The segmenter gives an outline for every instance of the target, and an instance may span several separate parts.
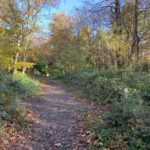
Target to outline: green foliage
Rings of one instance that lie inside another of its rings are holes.
[[[149,111],[150,107],[149,103],[150,97],[150,74],[144,73],[135,72],[130,69],[122,70],[100,70],[88,69],[82,70],[69,74],[65,79],[66,82],[76,87],[81,95],[90,99],[94,100],[98,102],[111,102],[112,104],[111,110],[103,111],[100,114],[101,118],[92,125],[92,130],[97,133],[93,140],[98,142],[94,145],[92,145],[92,149],[108,149],[106,148],[115,149],[122,149],[124,148],[130,150],[144,150],[150,147],[149,143],[150,139],[150,122]],[[128,89],[128,91],[125,95],[125,89]]]
[[[19,108],[17,108],[14,112],[14,109],[9,108],[11,109],[7,110],[7,113],[11,116],[11,120],[15,120],[14,119],[18,121],[18,122],[22,128],[26,128],[28,125],[28,121],[26,112],[23,111]]]
[[[96,145],[92,146],[95,147],[92,149],[101,148],[106,148],[121,149],[125,148],[129,150],[145,150],[149,148],[150,132],[150,127],[149,129],[150,124],[150,120],[149,113],[142,111],[142,107],[138,112],[133,112],[135,111],[129,112],[130,111],[124,109],[124,107],[118,105],[112,107],[111,111],[103,112],[102,117],[100,117],[104,120],[96,124],[91,128],[96,132],[96,136],[95,138],[99,141]],[[137,104],[133,104],[133,106],[137,107]],[[129,101],[129,105],[131,105],[130,103]]]
[[[25,75],[12,76],[12,74],[4,73],[6,72],[1,72],[0,75],[0,119],[4,119],[8,120],[11,119],[11,114],[9,110],[11,109],[15,111],[17,110],[17,104],[20,99],[25,96],[29,96],[35,94],[37,91],[39,87],[39,82],[36,81]]]
[[[21,91],[20,95],[21,93],[21,96],[29,96],[34,94],[38,91],[39,87],[39,82],[35,80],[34,80],[28,76],[26,75],[21,74],[17,76],[16,77],[16,82],[18,82],[18,87],[17,88],[20,93]],[[20,92],[19,90],[20,88]],[[19,93],[18,94],[19,96]]]
[[[37,62],[34,67],[36,73],[34,74],[46,75],[48,72],[48,62],[44,61],[39,61],[41,62]]]
[[[0,131],[0,136],[2,136],[6,133],[4,131]]]
[[[88,70],[82,70],[68,74],[66,78],[65,77],[65,81],[76,87],[82,96],[89,98],[98,102],[103,102],[101,101],[110,102],[120,101],[124,96],[124,90],[126,87],[129,91],[129,97],[133,97],[131,99],[134,97],[137,98],[137,96],[144,99],[148,99],[149,101],[150,94],[149,96],[150,90],[150,84],[148,84],[150,81],[150,74],[140,73],[134,72],[130,70],[125,70],[127,71],[122,70],[118,71],[112,70],[103,70],[99,71],[99,70],[90,69]]]
[[[50,76],[56,78],[60,78],[64,76],[65,72],[64,71],[64,67],[60,64],[56,63],[58,64],[55,64],[50,66],[48,71],[49,71]]]

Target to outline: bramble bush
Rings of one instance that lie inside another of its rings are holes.
[[[134,95],[138,94],[141,98],[142,99],[149,101],[150,97],[150,74],[134,72],[130,70],[125,70],[127,71],[122,70],[118,71],[112,70],[105,70],[101,71],[92,69],[87,69],[89,70],[82,70],[68,74],[65,78],[64,80],[76,88],[81,96],[86,97],[97,102],[111,102],[120,101],[121,97],[124,95],[123,90],[126,88],[128,88],[130,95]]]
[[[99,103],[104,102],[111,103],[111,110],[101,111],[100,114],[100,120],[95,122],[90,128],[97,134],[93,138],[93,143],[97,143],[96,144],[91,145],[91,149],[97,150],[102,149],[112,149],[143,150],[147,150],[150,146],[149,142],[150,140],[150,112],[149,114],[150,106],[150,74],[142,72],[135,72],[129,69],[116,71],[117,70],[97,70],[91,69],[87,70],[82,70],[68,74],[65,78],[65,82],[69,83],[69,84],[73,85],[81,96],[86,97]],[[125,95],[124,89],[129,90]]]
[[[101,117],[101,121],[100,122],[96,122],[92,125],[91,129],[96,133],[96,136],[92,139],[98,141],[96,144],[92,145],[92,149],[96,150],[100,149],[104,149],[108,148],[112,149],[116,149],[139,150],[145,150],[149,149],[150,145],[149,143],[150,139],[150,116],[149,112],[145,110],[143,106],[139,106],[141,105],[136,103],[131,103],[130,104],[131,100],[128,101],[128,106],[131,105],[133,106],[129,107],[119,104],[116,105],[112,105],[112,109],[109,111],[105,111],[100,113]]]

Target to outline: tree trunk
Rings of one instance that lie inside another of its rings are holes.
[[[27,57],[28,57],[26,52],[27,48],[25,46],[24,52],[24,56],[23,61],[25,64]],[[22,74],[25,74],[26,70],[26,67],[24,65],[22,69]]]
[[[115,23],[115,31],[113,32],[117,33],[117,34],[122,32],[122,22],[121,13],[121,9],[120,0],[115,0],[115,8],[114,17],[115,21],[114,19]]]
[[[133,11],[133,30],[132,39],[131,52],[130,57],[131,59],[134,53],[135,55],[135,60],[138,61],[139,55],[139,44],[138,29],[138,0],[134,0]]]
[[[14,63],[14,67],[13,74],[16,75],[17,73],[17,69],[15,65],[16,65],[18,61],[19,53],[17,52],[16,51]]]

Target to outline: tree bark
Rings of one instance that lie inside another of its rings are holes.
[[[131,53],[130,58],[132,58],[133,54],[135,54],[135,58],[137,62],[138,61],[139,55],[139,44],[138,29],[138,0],[134,0],[133,7],[133,29],[132,38]]]
[[[121,7],[120,0],[115,0],[115,13],[114,11],[115,18],[114,16],[115,22],[115,28],[116,26],[115,32],[117,32],[117,34],[121,33],[122,31],[122,24],[121,11]]]
[[[14,63],[14,67],[13,74],[16,75],[17,73],[17,69],[15,65],[17,64],[19,55],[19,52],[16,52],[15,57]]]

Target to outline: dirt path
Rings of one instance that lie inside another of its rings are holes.
[[[22,136],[22,142],[17,144],[14,144],[11,148],[11,150],[15,149],[16,150],[85,150],[83,149],[88,150],[89,149],[88,145],[84,140],[85,136],[82,140],[79,136],[82,129],[82,125],[81,121],[79,121],[77,113],[78,115],[78,110],[87,110],[92,108],[93,107],[89,104],[85,102],[77,100],[68,94],[68,93],[64,86],[53,81],[49,82],[51,83],[43,84],[42,86],[42,90],[43,92],[41,96],[38,96],[28,100],[25,103],[28,110],[34,112],[34,113],[36,117],[35,119],[36,121],[30,129],[31,130],[26,130],[19,136]]]

